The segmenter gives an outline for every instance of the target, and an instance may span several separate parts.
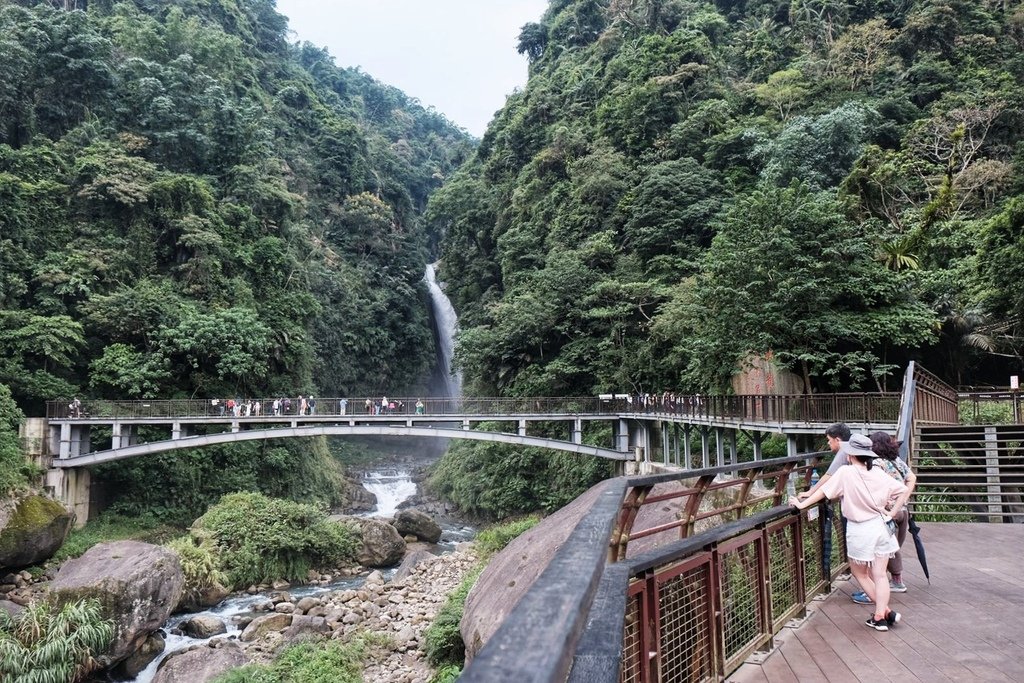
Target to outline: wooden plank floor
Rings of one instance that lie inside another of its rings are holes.
[[[776,649],[759,663],[747,662],[726,680],[741,683],[896,681],[925,683],[1024,682],[1024,524],[980,524],[921,523],[922,533],[932,583],[926,581],[909,534],[904,547],[904,579],[909,592],[893,595],[892,606],[903,614],[903,621],[888,632],[877,632],[864,625],[871,607],[854,604],[849,597],[856,588],[851,581],[839,581],[829,598],[813,603],[809,616],[797,626],[784,628],[776,640]]]

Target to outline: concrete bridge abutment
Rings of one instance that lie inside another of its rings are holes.
[[[81,454],[90,450],[89,429],[84,425],[72,430],[69,425],[51,426],[46,418],[25,418],[19,428],[19,435],[27,458],[44,472],[42,485],[45,491],[75,515],[75,528],[81,528],[89,520],[91,505],[91,474],[87,468],[56,468],[52,466],[54,455],[64,449],[69,453]]]

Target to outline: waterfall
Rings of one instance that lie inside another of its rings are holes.
[[[461,395],[461,373],[452,371],[452,362],[454,350],[454,342],[457,329],[457,317],[453,306],[436,279],[436,269],[437,263],[426,265],[425,278],[431,298],[431,303],[436,325],[437,340],[439,351],[439,371],[444,383],[445,396],[457,398]]]

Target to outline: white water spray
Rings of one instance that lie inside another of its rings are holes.
[[[440,369],[445,382],[445,392],[448,397],[457,398],[461,396],[462,377],[460,372],[452,372],[452,362],[454,351],[455,336],[457,331],[458,320],[453,306],[436,279],[436,263],[426,265],[425,278],[430,294],[439,337],[438,341],[440,349],[442,366]]]
[[[397,511],[399,504],[416,494],[416,485],[412,480],[409,471],[394,469],[383,469],[367,472],[364,476],[362,482],[363,487],[375,495],[377,502],[376,507],[371,511],[359,516],[386,517],[393,517]]]

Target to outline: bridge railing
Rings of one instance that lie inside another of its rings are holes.
[[[895,423],[899,409],[899,392],[796,395],[688,395],[632,396],[616,393],[613,398],[596,397],[472,397],[456,398],[434,397],[390,397],[382,408],[382,397],[316,397],[316,415],[494,415],[601,415],[629,413],[689,417],[728,421],[820,423],[841,421],[853,423]],[[67,399],[47,402],[48,419],[93,418],[140,419],[231,417],[226,399],[81,400],[77,406]],[[300,416],[300,398],[288,397],[291,406],[274,410],[275,397],[267,398],[236,399],[237,417]]]
[[[831,579],[846,568],[844,539],[826,521],[826,513],[811,520],[784,505],[786,483],[792,476],[809,485],[807,475],[820,453],[689,472],[610,480],[553,559],[459,679],[466,682],[530,681],[590,683],[721,680],[751,653],[769,646],[775,633],[791,618],[802,616],[809,600],[829,587]],[[680,520],[647,528],[636,528],[641,506],[664,506],[669,498],[677,498],[683,511]],[[647,552],[629,552],[628,544],[655,534],[670,536]],[[607,553],[600,552],[608,538]]]

